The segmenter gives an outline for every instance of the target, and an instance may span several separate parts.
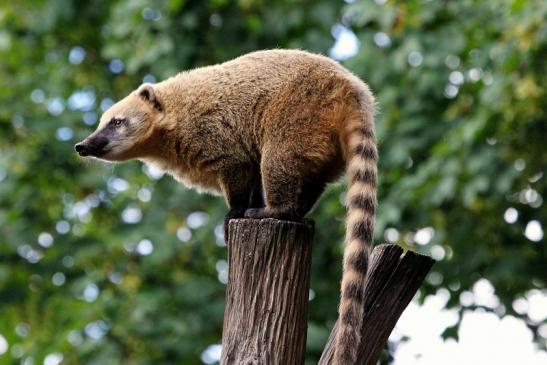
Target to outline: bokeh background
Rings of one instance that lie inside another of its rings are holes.
[[[376,1],[155,0],[80,1],[74,0],[9,0],[0,2],[0,364],[215,364],[219,356],[227,264],[221,224],[226,209],[221,199],[196,194],[159,172],[135,162],[113,165],[84,161],[73,152],[73,144],[94,130],[101,112],[142,83],[164,79],[182,70],[221,62],[253,50],[278,47],[304,49],[332,56],[368,82],[377,96],[380,110],[377,125],[381,160],[376,242],[394,242],[439,260],[399,323],[383,355],[381,364],[547,364],[547,243],[544,236],[547,152],[547,2],[542,0]],[[307,364],[316,363],[337,314],[345,210],[342,204],[345,182],[332,185],[311,215],[317,226],[311,282]]]

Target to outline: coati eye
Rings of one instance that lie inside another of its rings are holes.
[[[111,120],[111,123],[115,126],[120,126],[124,121],[124,119],[121,119],[115,118]]]

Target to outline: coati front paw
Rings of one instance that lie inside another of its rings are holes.
[[[273,218],[281,220],[291,221],[296,222],[302,222],[302,217],[297,214],[294,210],[280,210],[264,208],[250,208],[245,211],[245,218],[259,219],[266,218]]]

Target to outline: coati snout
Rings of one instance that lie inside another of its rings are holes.
[[[109,141],[107,137],[98,135],[100,136],[91,136],[78,143],[74,147],[77,153],[78,152],[80,156],[86,157],[87,156],[100,158],[108,151],[104,148],[108,145]]]

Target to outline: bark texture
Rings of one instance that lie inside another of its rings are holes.
[[[271,219],[256,220],[246,219],[236,219],[229,222],[228,253],[229,271],[223,331],[223,348],[221,365],[282,365],[300,365],[304,363],[307,326],[309,284],[312,244],[314,228],[310,221],[302,224]]]

